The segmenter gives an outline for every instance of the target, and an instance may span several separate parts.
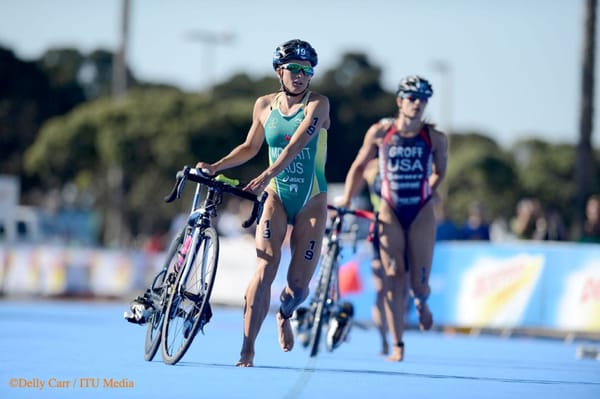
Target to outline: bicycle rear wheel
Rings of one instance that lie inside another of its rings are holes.
[[[151,288],[151,298],[155,311],[149,319],[146,333],[144,353],[144,360],[151,361],[154,357],[160,345],[162,334],[162,328],[165,311],[165,306],[168,298],[166,290],[167,276],[174,271],[174,266],[178,259],[178,253],[180,250],[183,242],[183,238],[185,231],[185,227],[172,241],[166,255],[162,270],[157,275],[154,279]]]
[[[183,270],[178,274],[176,282],[171,291],[165,313],[162,332],[162,347],[163,361],[167,364],[174,365],[183,357],[191,344],[198,330],[202,329],[211,316],[209,302],[217,271],[219,248],[219,242],[216,230],[209,226],[201,232],[201,236],[197,245],[188,255],[193,257],[189,263],[190,271]]]
[[[316,304],[316,308],[311,332],[310,349],[310,357],[314,357],[318,354],[323,325],[327,324],[328,320],[329,297],[331,282],[331,278],[333,270],[333,263],[336,257],[331,255],[337,254],[337,244],[333,244],[329,249],[326,261],[320,266],[326,268],[322,274],[322,277],[317,288],[318,295]]]

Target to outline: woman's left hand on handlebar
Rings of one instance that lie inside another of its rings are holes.
[[[214,168],[211,164],[200,161],[196,164],[196,168],[202,170],[202,171],[210,176],[214,176],[217,172],[216,168]]]
[[[266,176],[265,172],[263,172],[257,177],[250,181],[243,189],[245,191],[254,192],[252,193],[259,194],[261,193],[265,190],[269,183],[270,179]]]

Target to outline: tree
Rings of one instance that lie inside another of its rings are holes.
[[[47,187],[58,186],[67,182],[75,182],[81,192],[92,192],[96,199],[95,209],[104,214],[109,203],[110,187],[106,171],[118,166],[123,172],[125,226],[130,230],[124,236],[130,240],[144,232],[163,226],[180,210],[176,206],[164,207],[161,200],[173,183],[174,173],[185,164],[192,165],[200,159],[212,160],[241,141],[239,130],[248,130],[253,103],[249,100],[240,99],[224,103],[215,103],[202,96],[187,94],[171,89],[140,89],[132,91],[118,101],[103,99],[84,104],[65,116],[48,122],[42,129],[38,138],[26,153],[27,172],[39,175]],[[252,164],[244,169],[244,177],[253,177],[258,168]],[[113,242],[113,237],[104,236],[103,243]]]
[[[54,94],[49,80],[43,69],[34,62],[23,61],[17,58],[11,50],[0,47],[0,174],[22,175],[22,155],[26,148],[34,141],[40,125],[53,114],[49,107]],[[31,178],[21,181],[22,188],[34,184],[35,179]]]
[[[39,179],[41,188],[48,190],[74,185],[89,198],[94,198],[93,208],[101,215],[109,208],[109,170],[123,170],[123,210],[130,238],[165,228],[173,216],[187,206],[187,201],[165,207],[160,198],[172,187],[174,172],[185,164],[193,165],[200,160],[214,162],[244,140],[250,126],[254,102],[259,95],[278,90],[280,84],[272,74],[256,79],[241,73],[211,89],[208,94],[185,93],[174,88],[140,82],[124,97],[114,101],[104,95],[110,92],[110,53],[98,51],[88,58],[66,51],[59,58],[75,64],[93,58],[94,79],[82,79],[84,66],[80,65],[78,79],[86,93],[95,92],[96,99],[82,103],[62,116],[48,119],[26,153],[26,165],[30,178]],[[444,188],[449,194],[450,215],[456,220],[465,219],[470,201],[477,199],[485,204],[490,215],[507,219],[512,216],[517,201],[524,196],[533,196],[560,209],[567,221],[573,216],[572,205],[576,190],[572,177],[575,172],[575,147],[566,145],[553,145],[537,140],[523,140],[506,152],[482,132],[464,132],[451,135],[449,168]],[[326,171],[329,182],[342,182],[369,126],[382,117],[396,115],[395,95],[382,89],[380,69],[372,65],[365,54],[351,53],[343,56],[338,64],[318,75],[310,87],[328,96],[331,106],[330,146]],[[40,64],[30,63],[25,67],[38,74],[37,88],[45,88],[41,93],[51,93],[51,86],[59,81],[70,83],[76,68],[65,66],[54,68],[52,80],[45,77]],[[226,171],[228,175],[248,181],[262,171],[267,163],[266,145],[258,156],[242,166]],[[11,92],[15,96],[25,93],[31,98],[37,97],[21,87]],[[104,242],[111,242],[114,237],[105,233]],[[600,186],[597,177],[592,185]]]
[[[461,134],[452,134],[450,140],[449,161],[446,184],[449,199],[448,203],[449,215],[456,220],[466,220],[469,205],[475,200],[479,201],[484,204],[488,215],[505,219],[510,217],[514,209],[514,205],[519,197],[521,187],[519,177],[510,153],[503,151],[495,141],[479,133],[472,132]]]
[[[211,91],[215,101],[223,101],[235,98],[245,97],[246,98],[255,98],[266,93],[275,91],[279,89],[279,83],[275,76],[266,76],[255,80],[246,74],[240,73],[241,74],[236,74],[226,81],[215,86]]]
[[[394,99],[394,95],[387,92],[381,87],[381,69],[372,65],[367,56],[361,53],[346,53],[341,59],[331,70],[325,71],[321,78],[313,84],[316,90],[327,95],[330,102],[331,125],[329,141],[334,144],[330,146],[326,168],[326,174],[329,182],[343,182],[347,172],[357,152],[361,145],[365,134],[370,125],[385,116],[394,116],[397,110]]]
[[[575,147],[564,144],[551,144],[535,139],[530,139],[517,142],[513,145],[513,149],[518,167],[518,171],[522,185],[521,196],[537,197],[547,208],[558,209],[565,219],[571,221],[575,215],[575,210],[572,205],[576,196],[576,185],[572,178],[575,170]]]

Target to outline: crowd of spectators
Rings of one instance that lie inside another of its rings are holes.
[[[570,238],[562,218],[558,210],[550,206],[544,206],[537,198],[523,198],[516,204],[514,216],[510,220],[492,219],[487,215],[483,203],[479,201],[474,201],[469,205],[468,214],[463,223],[456,223],[448,217],[447,204],[443,201],[438,202],[436,207],[437,229],[437,241],[454,240],[506,241],[517,240],[556,241],[572,241],[594,243],[600,243],[600,195],[593,195],[588,198],[586,205],[583,234]]]

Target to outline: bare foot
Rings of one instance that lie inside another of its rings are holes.
[[[276,317],[278,330],[279,342],[280,346],[284,352],[291,351],[294,345],[294,337],[293,332],[289,318],[284,318],[278,310]]]
[[[390,356],[386,358],[387,361],[392,362],[399,362],[403,361],[404,355],[404,343],[399,344],[393,348],[393,352]]]
[[[418,312],[419,318],[419,326],[422,331],[426,330],[430,330],[433,324],[433,317],[431,311],[426,303],[422,303],[416,307]]]
[[[235,365],[235,366],[240,367],[253,367],[253,356],[248,356],[242,355],[240,359]]]

